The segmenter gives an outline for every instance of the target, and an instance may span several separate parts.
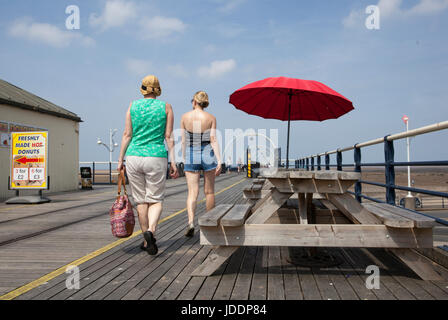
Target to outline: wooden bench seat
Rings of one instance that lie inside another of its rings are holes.
[[[258,178],[260,179],[255,179],[253,180],[253,184],[263,185],[265,183],[265,179],[264,179]]]
[[[216,227],[219,225],[220,219],[234,206],[230,204],[222,204],[217,206],[199,218],[199,225],[202,226],[207,226]]]
[[[243,191],[248,192],[253,192],[262,190],[262,185],[258,184],[254,184],[250,186],[244,188]]]
[[[254,184],[243,189],[243,195],[245,199],[250,199],[257,200],[262,198],[270,191],[268,190],[263,190],[263,188],[264,184],[255,184],[254,182]]]
[[[421,215],[417,214],[405,209],[382,203],[371,203],[367,204],[362,204],[366,209],[380,219],[386,226],[400,228],[430,228],[434,227],[436,223],[434,219]]]
[[[377,206],[373,204],[362,204],[366,209],[377,217],[378,217],[381,222],[385,225],[390,227],[401,228],[414,228],[414,222],[407,218],[394,214],[387,210],[383,208]]]
[[[415,213],[406,209],[382,203],[377,203],[376,205],[394,213],[394,214],[402,216],[407,218],[413,220],[416,228],[431,228],[435,226],[436,226],[436,221],[433,219],[417,213]]]
[[[227,227],[233,227],[240,226],[244,224],[245,220],[249,214],[251,209],[253,205],[251,204],[237,204],[232,207],[221,219],[221,225]]]

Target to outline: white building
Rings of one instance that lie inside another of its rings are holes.
[[[75,114],[48,101],[0,79],[0,202],[15,195],[15,191],[8,190],[8,184],[10,173],[10,133],[16,131],[48,131],[48,174],[50,178],[50,192],[54,192],[74,190],[78,188],[79,156],[79,123],[83,121]],[[36,191],[20,190],[20,194],[27,195],[36,194]]]

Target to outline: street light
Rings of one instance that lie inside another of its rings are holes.
[[[116,129],[110,129],[109,145],[104,144],[100,138],[98,138],[97,143],[98,145],[102,145],[109,151],[110,159],[109,157],[109,162],[112,162],[113,153],[115,149],[115,148],[119,146],[113,139],[114,136],[118,130]]]
[[[408,164],[410,161],[410,139],[408,136],[406,140],[407,142],[407,158]],[[409,117],[405,115],[402,118],[402,119],[406,126],[406,132],[410,131],[409,130]],[[407,167],[408,173],[408,187],[411,188],[411,183],[410,170],[410,166]],[[412,197],[412,195],[410,191],[408,191],[407,197]]]

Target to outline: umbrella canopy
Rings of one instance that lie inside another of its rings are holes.
[[[234,92],[230,97],[230,103],[234,105],[237,109],[244,111],[249,114],[256,115],[266,119],[276,119],[288,122],[287,163],[287,167],[289,164],[289,146],[290,124],[291,120],[323,121],[329,119],[336,119],[354,109],[351,101],[327,86],[317,81],[288,78],[286,77],[275,77],[254,82]]]

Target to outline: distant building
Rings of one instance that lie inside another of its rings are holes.
[[[50,191],[55,192],[73,190],[78,188],[79,154],[79,123],[83,121],[75,114],[48,101],[0,79],[0,200],[2,201],[15,195],[14,191],[8,190],[8,178],[10,174],[10,133],[22,131],[48,131],[48,174],[50,178]],[[35,191],[27,191],[20,191],[24,195],[37,193]]]

